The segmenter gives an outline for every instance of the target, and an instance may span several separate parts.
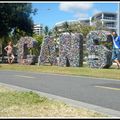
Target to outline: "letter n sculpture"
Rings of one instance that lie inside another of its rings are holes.
[[[83,64],[83,36],[81,34],[77,33],[71,33],[65,32],[67,33],[62,33],[60,36],[59,41],[60,39],[59,50],[59,66],[63,66],[66,67],[64,66],[70,67],[68,66],[73,67],[81,67]]]

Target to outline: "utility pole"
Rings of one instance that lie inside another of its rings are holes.
[[[117,15],[117,33],[119,37],[120,34],[120,2],[118,2],[118,6]]]

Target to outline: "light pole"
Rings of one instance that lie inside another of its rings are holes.
[[[117,15],[117,34],[120,35],[120,2],[118,2],[118,6]]]

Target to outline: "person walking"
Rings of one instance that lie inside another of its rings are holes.
[[[118,36],[116,32],[112,32],[113,39],[113,43],[112,56],[112,61],[118,64],[117,65],[118,69],[120,69],[120,36]]]
[[[13,46],[11,40],[5,48],[4,48],[7,53],[8,59],[8,63],[11,64],[13,63],[15,56],[14,58],[13,51]]]

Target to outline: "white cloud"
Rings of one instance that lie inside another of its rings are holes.
[[[93,11],[93,15],[98,13],[103,12],[97,9],[94,9]]]
[[[89,18],[87,17],[89,17],[87,13],[77,13],[73,16],[77,19]]]
[[[68,12],[72,11],[75,12],[73,11],[78,11],[82,10],[85,11],[89,10],[93,7],[93,3],[83,2],[67,2],[69,3],[65,2],[61,2],[59,6],[60,10]]]

